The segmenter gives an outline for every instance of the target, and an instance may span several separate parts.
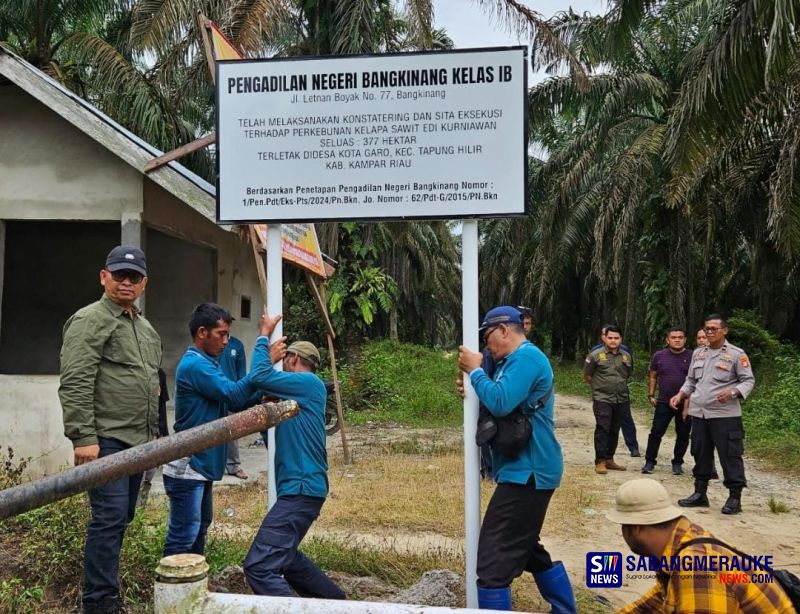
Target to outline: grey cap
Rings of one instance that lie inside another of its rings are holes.
[[[307,341],[296,341],[287,348],[287,353],[292,353],[311,362],[316,369],[320,364],[320,354],[317,348],[311,343]]]
[[[134,246],[122,245],[114,248],[110,251],[107,257],[105,267],[107,270],[112,272],[126,270],[132,270],[147,276],[146,263],[146,257],[142,250]]]

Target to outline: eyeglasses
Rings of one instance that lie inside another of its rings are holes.
[[[484,334],[483,339],[484,343],[487,343],[489,338],[493,332],[499,328],[499,326],[491,328]]]
[[[131,284],[136,285],[142,282],[144,275],[136,271],[128,270],[122,270],[118,271],[110,272],[112,278],[115,282],[120,283],[127,279],[129,280]]]
[[[708,334],[713,334],[719,331],[724,329],[725,328],[709,327],[705,327],[703,330]]]

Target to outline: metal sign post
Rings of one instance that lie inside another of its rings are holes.
[[[267,232],[267,249],[266,253],[267,273],[267,310],[269,315],[275,315],[283,312],[282,307],[283,295],[282,288],[283,284],[282,269],[281,236],[281,224],[269,224]],[[268,457],[268,509],[271,509],[277,500],[277,488],[275,472],[275,454],[276,448],[274,428],[270,428],[267,433]],[[272,339],[277,340],[282,336],[283,324],[279,321],[272,335]],[[282,370],[282,362],[273,366],[277,370]]]
[[[465,517],[466,604],[468,608],[477,608],[477,552],[480,527],[480,495],[479,450],[475,442],[479,407],[478,399],[467,376],[464,380],[465,396],[463,403],[464,423],[463,427],[464,445],[465,499],[464,503]],[[479,347],[478,294],[478,222],[474,220],[463,221],[462,238],[462,300],[463,344],[471,348]]]

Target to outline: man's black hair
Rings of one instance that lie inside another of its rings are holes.
[[[532,319],[533,319],[533,310],[529,307],[520,305],[520,306],[515,307],[520,311],[522,318],[528,317]]]
[[[672,333],[675,332],[680,332],[684,334],[684,336],[687,336],[687,332],[686,329],[680,326],[673,326],[668,329],[666,333],[667,336]]]
[[[610,324],[603,327],[603,334],[606,335],[610,332],[614,332],[620,334],[618,335],[622,336],[622,332],[619,326],[612,324]]]
[[[189,324],[190,335],[194,339],[200,327],[205,327],[208,331],[217,327],[220,320],[228,324],[232,322],[232,315],[226,309],[219,305],[214,303],[201,303],[195,308],[191,316]]]
[[[714,313],[709,315],[704,319],[704,323],[713,320],[719,320],[721,324],[722,328],[727,328],[727,322],[725,318],[719,314]]]
[[[300,362],[302,364],[313,373],[316,373],[317,367],[313,362],[293,352],[287,352],[287,356],[293,356],[297,358]]]

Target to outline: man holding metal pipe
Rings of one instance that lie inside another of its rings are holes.
[[[261,396],[253,381],[253,373],[269,363],[268,337],[272,332],[277,321],[262,321],[253,354],[251,372],[238,381],[229,379],[217,361],[229,342],[232,315],[221,306],[213,303],[202,303],[196,307],[190,319],[189,330],[193,340],[176,369],[175,428],[176,433],[211,422],[227,415],[229,407],[243,409],[258,402]],[[164,466],[163,476],[165,489],[170,501],[169,522],[163,556],[185,553],[203,554],[207,530],[212,522],[213,510],[213,483],[222,479],[226,465],[227,445],[219,445],[176,460]],[[278,352],[277,359],[282,358],[283,344],[279,344],[271,350]]]
[[[513,456],[507,456],[494,446],[497,436],[492,440],[496,487],[489,504],[480,531],[477,568],[479,608],[511,610],[511,582],[526,570],[532,574],[540,592],[558,614],[574,613],[576,608],[571,584],[562,563],[553,561],[540,541],[540,533],[551,497],[560,483],[563,471],[562,453],[554,432],[553,409],[554,404],[552,368],[544,354],[526,339],[520,310],[510,306],[500,306],[490,310],[486,315],[480,328],[486,346],[498,365],[492,379],[481,369],[482,355],[464,346],[459,347],[459,369],[468,375],[480,402],[493,415],[499,431],[501,419],[519,410],[531,425],[531,436],[520,452]]]
[[[159,336],[135,305],[147,285],[146,257],[138,247],[122,245],[112,249],[100,274],[100,280],[105,292],[100,300],[81,309],[66,321],[63,332],[59,396],[62,405],[65,434],[74,445],[74,464],[79,465],[152,440],[158,435],[159,365],[161,361],[161,342]],[[82,605],[84,613],[115,613],[121,611],[118,580],[119,555],[125,531],[134,514],[142,474],[135,474],[89,491],[91,518],[86,537]]]

